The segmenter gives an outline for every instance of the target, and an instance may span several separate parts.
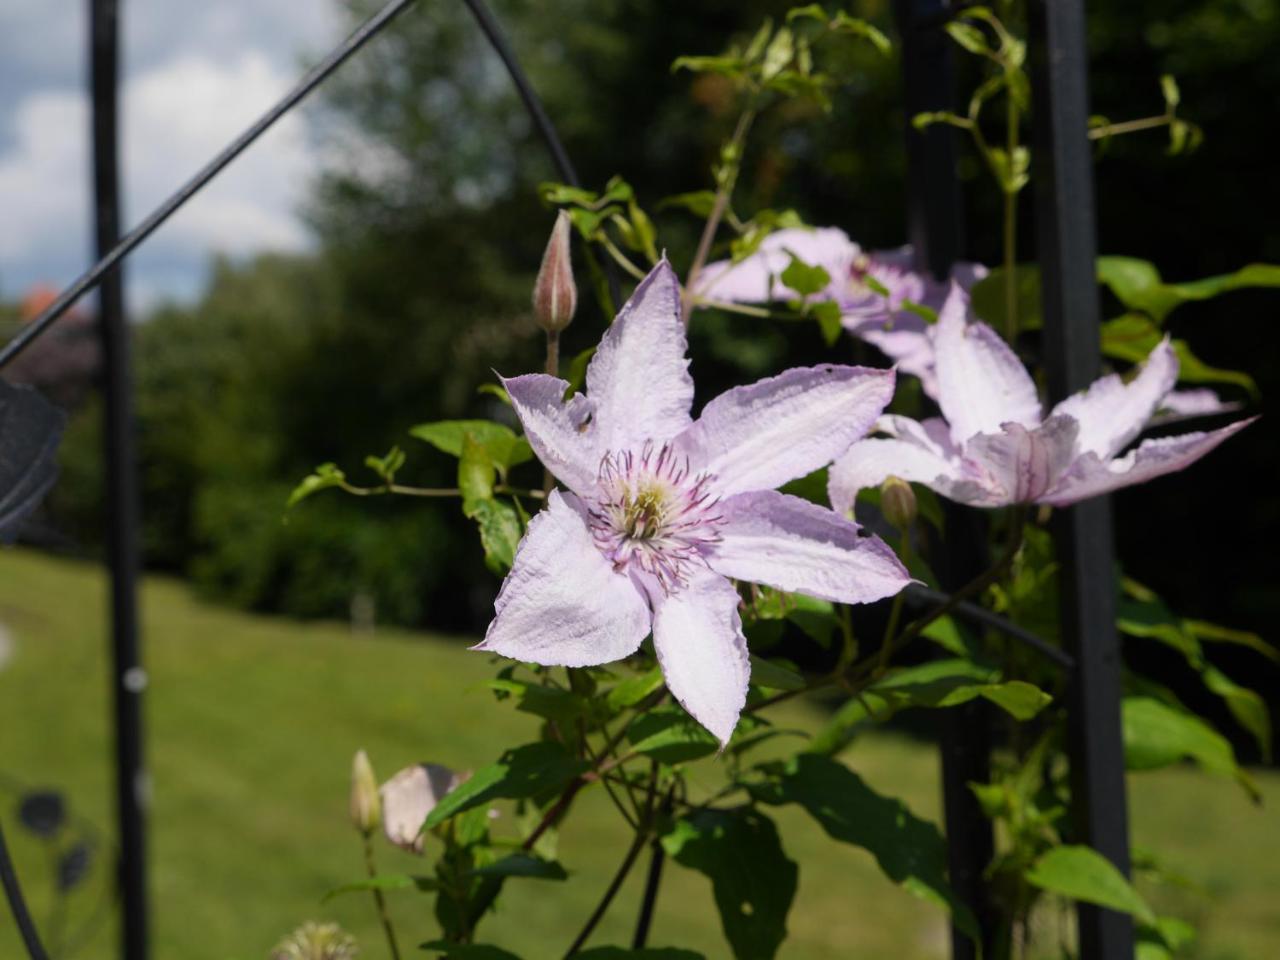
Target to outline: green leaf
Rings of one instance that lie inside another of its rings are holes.
[[[826,300],[811,303],[807,305],[807,312],[817,320],[823,339],[827,346],[832,346],[838,341],[843,329],[842,317],[839,304],[835,301]]]
[[[790,29],[783,27],[778,29],[765,51],[764,58],[760,68],[762,80],[766,83],[778,75],[792,61],[794,54],[794,37]]]
[[[1202,675],[1206,688],[1221,697],[1237,722],[1253,736],[1259,747],[1264,763],[1270,764],[1272,756],[1272,734],[1269,711],[1265,700],[1255,691],[1239,685],[1213,666],[1207,666]]]
[[[805,297],[816,294],[826,289],[831,283],[831,277],[827,270],[821,266],[810,266],[793,254],[789,254],[790,262],[780,275],[779,279],[788,288]]]
[[[501,695],[509,695],[517,698],[516,710],[559,722],[568,722],[585,715],[589,704],[582,696],[565,689],[510,679],[495,679],[488,682],[487,686]]]
[[[889,54],[892,49],[892,44],[888,37],[880,30],[865,20],[850,15],[843,11],[837,11],[830,25],[832,31],[844,33],[867,40],[883,55]]]
[[[822,506],[828,506],[828,469],[824,467],[803,477],[788,482],[780,488],[780,492],[794,496]]]
[[[426,876],[398,874],[383,874],[346,884],[330,890],[321,899],[322,904],[337,896],[354,892],[383,891],[414,888],[428,892],[437,890],[439,886],[435,878]]]
[[[978,937],[977,921],[946,883],[946,843],[935,825],[915,816],[900,800],[875,793],[857,774],[830,758],[803,753],[778,770],[779,778],[751,790],[760,801],[772,804],[796,803],[803,807],[833,839],[866,849],[873,855],[884,874],[916,896],[949,909],[956,925],[971,937]]]
[[[325,463],[318,466],[313,473],[303,479],[291,493],[286,503],[286,509],[290,509],[304,499],[322,490],[340,486],[345,482],[345,474],[334,463]]]
[[[1107,356],[1136,363],[1143,362],[1164,337],[1164,332],[1148,317],[1138,313],[1127,313],[1102,325],[1102,351]],[[1211,367],[1194,355],[1185,340],[1175,339],[1170,342],[1179,361],[1178,381],[1193,383],[1231,383],[1242,387],[1255,397],[1260,394],[1252,377],[1243,372]]]
[[[716,203],[716,192],[709,190],[702,190],[669,196],[660,201],[658,205],[659,209],[674,207],[684,209],[699,217],[704,218],[710,215]]]
[[[608,691],[606,701],[610,710],[615,712],[635,705],[662,687],[664,678],[660,668],[655,667],[646,673],[635,676],[622,681]]]
[[[393,483],[397,472],[403,465],[405,461],[405,453],[397,446],[393,446],[385,456],[381,457],[370,455],[365,458],[365,465],[374,472],[387,484]]]
[[[1175,109],[1180,103],[1180,92],[1175,77],[1168,74],[1160,76],[1160,82],[1162,93],[1167,107],[1171,110]]]
[[[908,708],[944,708],[957,706],[981,697],[993,703],[1020,721],[1031,719],[1053,699],[1037,687],[1024,681],[993,682],[994,671],[965,660],[939,660],[893,672],[864,690],[840,709],[811,743],[810,752],[827,754],[836,752],[849,742],[858,727],[869,721],[881,723],[899,711]]]
[[[785,855],[773,822],[751,807],[741,807],[730,810],[703,810],[677,821],[661,841],[668,855],[682,865],[709,877],[725,934],[737,960],[772,960],[786,935],[786,919],[797,890],[798,866]]]
[[[469,517],[471,508],[478,502],[492,500],[496,476],[496,468],[485,446],[473,434],[469,433],[464,436],[457,471],[457,482],[463,498],[463,510]]]
[[[1181,283],[1164,283],[1156,267],[1147,261],[1125,257],[1099,257],[1098,262],[1098,279],[1128,308],[1145,314],[1161,325],[1171,311],[1184,303],[1209,299],[1237,289],[1280,287],[1280,265],[1256,263],[1248,265],[1234,272]]]
[[[496,575],[504,575],[512,566],[516,550],[523,533],[518,515],[513,507],[502,500],[490,499],[464,502],[464,513],[478,524],[486,565]]]
[[[1264,640],[1256,633],[1221,626],[1204,621],[1188,619],[1183,621],[1184,626],[1199,639],[1205,641],[1245,646],[1263,655],[1274,662],[1280,663],[1280,651]]]
[[[1123,729],[1127,768],[1133,770],[1157,769],[1190,758],[1208,772],[1236,779],[1255,800],[1259,799],[1256,785],[1237,764],[1229,742],[1198,717],[1148,696],[1125,697],[1122,706]]]
[[[516,955],[496,946],[479,944],[462,944],[441,940],[437,940],[421,944],[419,949],[439,951],[439,956],[447,960],[522,960]]]
[[[977,317],[998,330],[1007,329],[1007,316],[1005,286],[1006,269],[998,266],[973,286],[970,292],[972,308]],[[1042,323],[1042,310],[1040,276],[1039,268],[1034,265],[1023,264],[1015,267],[1015,302],[1020,330],[1040,329]]]
[[[944,24],[944,29],[951,39],[968,52],[982,56],[993,57],[994,53],[981,30],[970,24],[956,20]]]
[[[454,420],[425,423],[410,428],[409,433],[416,438],[425,441],[440,450],[455,457],[462,457],[465,437],[470,436],[486,452],[496,468],[503,472],[514,466],[531,460],[533,456],[532,450],[527,441],[502,424],[487,420]]]
[[[469,871],[470,876],[487,877],[547,879],[563,881],[567,879],[568,875],[563,866],[554,861],[548,861],[527,853],[520,852],[509,855],[495,862]]]
[[[672,64],[672,71],[686,70],[696,73],[713,73],[736,78],[742,76],[745,71],[747,64],[741,57],[730,55],[722,56],[679,56]]]
[[[682,708],[669,706],[656,708],[636,717],[627,730],[627,737],[633,749],[662,763],[675,764],[697,759],[715,753],[720,745],[713,735],[694,720]]]
[[[577,353],[570,362],[567,378],[568,384],[564,397],[566,401],[581,389],[584,383],[587,369],[596,351],[594,346]]]
[[[1048,851],[1033,863],[1024,876],[1028,882],[1046,891],[1132,915],[1148,923],[1155,923],[1155,916],[1142,898],[1118,869],[1107,859],[1089,847],[1081,846],[1059,846]]]
[[[751,681],[759,686],[781,691],[796,691],[805,689],[807,684],[803,676],[795,671],[763,658],[751,654]]]
[[[479,769],[470,778],[446,794],[426,818],[424,829],[429,829],[464,811],[498,799],[519,799],[534,798],[558,789],[585,770],[588,765],[570,754],[558,743],[543,741],[508,750],[499,761]]]

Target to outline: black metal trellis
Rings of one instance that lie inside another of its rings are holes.
[[[122,239],[119,234],[116,122],[116,28],[119,0],[91,0],[97,261],[0,351],[0,368],[20,353],[87,292],[101,285],[101,319],[105,346],[114,650],[124,958],[145,960],[147,949],[140,695],[145,682],[137,649],[136,597],[136,504],[127,341],[119,267],[125,257],[261,135],[414,1],[391,0],[305,75],[297,85]],[[1051,391],[1059,398],[1091,381],[1098,368],[1098,305],[1094,280],[1091,162],[1086,136],[1087,107],[1082,0],[1030,0],[1036,117],[1037,207]],[[1072,651],[1059,651],[978,606],[960,603],[954,614],[1001,630],[1074,673],[1069,703],[1074,797],[1080,836],[1127,872],[1128,853],[1123,754],[1119,733],[1119,655],[1114,623],[1110,514],[1105,499],[1063,511],[1058,536],[1062,547],[1064,629]],[[989,914],[981,875],[992,854],[991,831],[965,784],[985,778],[988,750],[981,713],[961,711],[942,745],[951,877],[961,899],[973,909],[989,940]],[[921,264],[941,279],[959,256],[962,244],[959,187],[955,176],[954,133],[938,125],[925,132],[908,130],[911,238]],[[938,27],[965,4],[938,0],[896,0],[902,35],[907,114],[952,107],[951,50]],[[579,183],[567,154],[496,21],[481,0],[463,0],[506,67],[563,180]],[[1121,914],[1084,906],[1078,908],[1082,957],[1119,960],[1133,956],[1133,924]],[[0,834],[0,877],[31,958],[45,958]],[[953,934],[953,956],[966,959],[978,953],[967,937]],[[908,601],[936,603],[940,596],[915,587]],[[616,274],[607,256],[605,262],[616,301]],[[966,566],[964,557],[952,557],[956,569]]]

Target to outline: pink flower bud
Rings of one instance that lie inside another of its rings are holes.
[[[468,774],[458,774],[446,767],[431,762],[413,765],[400,771],[382,786],[380,792],[383,808],[383,827],[388,840],[405,850],[421,854],[426,841],[422,831],[424,820],[444,796],[467,778]]]
[[[353,759],[351,784],[350,811],[352,822],[361,833],[367,836],[380,824],[381,806],[376,778],[366,753],[362,749],[357,751]]]
[[[535,284],[533,296],[533,307],[538,324],[549,333],[557,333],[568,327],[575,312],[577,294],[573,276],[570,254],[570,219],[562,209],[558,215],[545,251]]]

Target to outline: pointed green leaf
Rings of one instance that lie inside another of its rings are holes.
[[[666,852],[681,865],[702,873],[710,879],[725,935],[737,960],[772,960],[786,935],[786,919],[797,890],[798,866],[785,855],[773,821],[751,807],[741,807],[730,810],[703,810],[679,821],[660,839]]]
[[[520,852],[509,855],[493,863],[470,870],[469,875],[483,877],[520,878],[544,879],[564,881],[569,876],[558,862],[545,860],[527,853]]]
[[[587,768],[587,764],[572,755],[558,743],[543,741],[508,750],[499,761],[479,769],[471,777],[446,794],[426,818],[424,829],[429,829],[457,814],[497,799],[534,798],[560,788]]]
[[[1093,849],[1083,846],[1060,846],[1047,851],[1025,872],[1025,879],[1039,888],[1070,898],[1130,914],[1147,923],[1155,923],[1155,916],[1142,898],[1118,869],[1108,860]]]
[[[304,478],[291,493],[286,503],[286,509],[290,509],[304,499],[322,490],[341,486],[345,481],[345,475],[334,463],[325,463],[318,466],[312,474]]]

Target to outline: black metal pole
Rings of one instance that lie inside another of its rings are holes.
[[[961,254],[963,239],[962,195],[956,171],[957,148],[954,128],[939,123],[918,131],[911,122],[916,113],[955,109],[955,81],[952,43],[941,28],[952,6],[947,0],[896,0],[895,9],[902,49],[907,165],[908,231],[917,270],[928,271],[937,281],[945,281]],[[982,943],[978,945],[954,925],[951,929],[952,956],[957,960],[976,960],[993,941],[996,915],[982,873],[994,857],[994,833],[968,783],[990,781],[990,719],[979,704],[949,710],[939,726],[944,815],[948,847],[948,875],[952,889],[978,920]],[[937,571],[944,584],[953,586],[968,581],[984,568],[985,528],[975,513],[947,505],[948,538],[941,547]]]
[[[99,325],[104,357],[104,428],[107,483],[108,555],[111,579],[112,678],[116,743],[116,787],[120,841],[119,878],[122,900],[122,956],[127,960],[144,960],[148,956],[145,828],[144,809],[146,789],[142,739],[142,697],[146,676],[141,664],[137,610],[138,545],[137,534],[138,512],[131,389],[129,332],[125,315],[122,272],[118,265],[104,275],[99,288]],[[118,166],[118,49],[119,5],[117,0],[91,0],[91,70],[93,113],[93,155],[96,246],[99,257],[107,254],[119,240],[120,208],[120,180]]]
[[[1051,402],[1087,386],[1099,374],[1099,305],[1095,267],[1096,250],[1091,150],[1087,139],[1088,99],[1085,17],[1082,0],[1033,0],[1029,5],[1034,101],[1034,163],[1038,256],[1042,272],[1044,343]],[[1076,661],[1068,700],[1073,811],[1078,838],[1106,856],[1124,873],[1130,872],[1124,754],[1121,727],[1121,656],[1115,625],[1116,610],[1113,537],[1109,499],[1096,498],[1056,513],[1055,539],[1061,564],[1063,635]],[[1129,916],[1083,904],[1078,909],[1080,955],[1095,960],[1129,960],[1134,954],[1134,930]]]

